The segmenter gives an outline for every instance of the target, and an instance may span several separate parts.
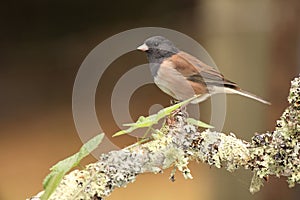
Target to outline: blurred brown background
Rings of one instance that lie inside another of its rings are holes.
[[[221,70],[228,78],[237,82],[244,88],[271,101],[273,106],[267,106],[239,96],[228,96],[226,124],[223,131],[236,133],[240,138],[250,139],[253,133],[273,130],[275,122],[287,105],[286,99],[291,79],[300,72],[300,1],[294,0],[279,1],[255,0],[231,0],[223,1],[211,0],[119,1],[61,1],[53,0],[39,1],[29,0],[27,1],[2,1],[0,8],[0,79],[1,97],[0,128],[1,126],[0,155],[0,199],[24,199],[42,190],[42,181],[48,172],[49,167],[58,161],[77,151],[82,144],[75,130],[72,115],[72,89],[77,70],[87,54],[102,41],[111,36],[127,29],[150,26],[164,27],[176,30],[189,35],[205,47]],[[168,181],[169,170],[160,175],[141,175],[137,181],[126,188],[116,190],[109,199],[205,199],[217,200],[242,199],[268,200],[285,199],[291,200],[300,198],[300,185],[289,190],[284,179],[271,178],[258,194],[251,195],[248,190],[251,178],[251,172],[240,170],[233,174],[223,170],[218,170],[203,164],[193,163],[191,167],[194,180],[184,180],[178,172],[176,183]],[[103,109],[100,117],[107,116],[103,122],[104,130],[109,136],[118,130],[111,118],[110,109],[103,110],[109,106],[110,93],[113,87],[112,83],[114,78],[114,70],[107,74],[104,91],[97,94],[97,107]],[[155,101],[141,91],[136,96],[138,102],[145,102],[146,107],[130,108],[134,117],[147,113],[151,101],[167,103],[168,98],[155,87],[150,87],[147,92],[156,96]],[[120,57],[113,65],[122,64],[125,69],[130,69],[132,64],[145,63],[145,55],[135,52]],[[132,139],[124,137],[115,139],[116,143],[122,146],[127,145]],[[85,163],[96,160],[90,156]],[[200,106],[205,109],[207,102]]]

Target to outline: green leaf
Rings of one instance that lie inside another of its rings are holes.
[[[198,120],[191,118],[187,118],[187,122],[190,124],[200,127],[207,128],[214,128],[214,127],[199,120]]]
[[[182,102],[176,104],[168,107],[161,110],[156,114],[151,115],[147,117],[141,116],[138,119],[135,123],[123,124],[123,126],[128,126],[131,128],[127,128],[129,129],[119,131],[112,136],[113,137],[114,137],[126,134],[131,132],[139,128],[149,127],[155,125],[153,124],[157,124],[159,120],[169,115],[175,110],[190,103],[190,102],[199,97],[200,96],[195,96],[191,98]]]
[[[98,147],[102,140],[104,136],[104,134],[103,133],[98,135],[91,139],[80,148],[79,152],[59,162],[50,168],[51,172],[46,177],[43,182],[44,192],[42,196],[41,197],[42,200],[47,200],[55,190],[61,181],[64,175],[71,169],[79,164],[79,162],[91,152]]]

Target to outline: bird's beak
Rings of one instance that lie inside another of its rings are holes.
[[[142,46],[137,47],[137,50],[140,50],[145,52],[145,51],[149,50],[149,47],[145,44],[140,45]]]

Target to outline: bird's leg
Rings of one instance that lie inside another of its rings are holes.
[[[175,115],[179,113],[180,112],[186,112],[186,108],[188,104],[186,104],[182,106],[174,111],[173,111],[172,115]],[[178,100],[173,99],[170,101],[171,106],[181,102],[183,102]]]
[[[166,125],[168,125],[168,126],[173,124],[175,123],[174,116],[175,115],[179,112],[179,109],[177,109],[173,111],[172,112],[166,119]],[[174,105],[180,102],[180,101],[173,99],[171,99],[170,102],[170,106]]]
[[[173,125],[175,122],[175,116],[179,114],[187,112],[186,111],[186,106],[188,105],[183,105],[185,106],[182,106],[179,108],[175,110],[167,117],[166,122],[167,125]],[[183,102],[178,100],[173,99],[170,102],[171,106],[181,102]]]

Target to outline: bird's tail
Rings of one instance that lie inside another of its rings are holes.
[[[235,89],[231,88],[227,88],[225,89],[226,93],[238,94],[252,99],[256,100],[265,104],[271,105],[271,103],[265,100],[260,97],[249,92],[241,89],[239,88]]]

